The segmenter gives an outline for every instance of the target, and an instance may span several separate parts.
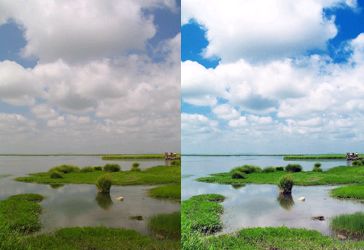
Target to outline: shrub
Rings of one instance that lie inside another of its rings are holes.
[[[321,167],[321,163],[318,162],[314,164],[314,168],[320,168]]]
[[[59,165],[61,166],[57,166],[49,170],[50,172],[57,171],[65,174],[75,172],[79,172],[80,170],[80,168],[76,166],[70,165]]]
[[[281,193],[285,195],[291,194],[293,185],[294,183],[292,177],[289,175],[284,175],[279,181],[278,186],[280,190]]]
[[[111,185],[112,185],[112,181],[111,176],[106,174],[99,177],[96,182],[96,186],[99,192],[102,193],[110,193]]]
[[[94,168],[89,166],[90,167],[85,167],[80,170],[80,172],[85,173],[89,172],[93,172],[94,170]]]
[[[135,167],[139,167],[141,165],[139,163],[135,162],[132,164],[133,169]]]
[[[355,166],[363,166],[364,164],[363,160],[356,160],[352,162],[352,165]]]
[[[233,179],[245,179],[246,177],[244,173],[237,170],[231,173],[233,174],[231,175]]]
[[[246,174],[255,173],[261,172],[262,170],[261,168],[256,166],[250,165],[245,165],[243,166],[234,168],[231,172],[234,173],[232,172],[238,171]]]
[[[57,171],[53,171],[52,173],[51,171],[50,178],[54,179],[58,179],[63,178],[63,176],[61,172]]]
[[[277,171],[276,170],[276,168],[274,167],[268,167],[266,168],[265,168],[261,171],[264,173],[269,173]]]
[[[93,167],[94,171],[102,171],[102,167],[100,166],[97,166]]]
[[[285,168],[286,171],[289,172],[301,172],[302,170],[302,166],[298,164],[288,164]]]
[[[120,171],[120,166],[117,164],[106,164],[103,168],[104,171],[107,172],[116,172]]]
[[[276,171],[284,171],[284,167],[278,166],[280,167],[276,167]]]

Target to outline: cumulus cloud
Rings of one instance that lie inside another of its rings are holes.
[[[0,1],[0,25],[12,20],[23,30],[26,46],[22,49],[23,56],[38,58],[35,67],[27,68],[14,61],[0,61],[0,112],[0,124],[3,132],[0,139],[7,142],[0,150],[10,152],[102,152],[127,153],[158,152],[170,150],[180,151],[180,35],[162,40],[154,47],[148,47],[149,52],[159,57],[158,62],[148,54],[146,50],[148,40],[155,36],[158,28],[154,21],[154,10],[162,9],[176,13],[176,0],[96,1],[75,0],[57,1],[17,1]],[[13,141],[8,135],[12,131]]]
[[[205,57],[220,57],[224,63],[238,60],[242,58],[253,62],[270,60],[285,57],[296,56],[313,49],[326,50],[327,41],[335,37],[338,31],[334,22],[336,17],[325,15],[324,9],[345,8],[356,8],[356,1],[334,0],[299,0],[295,1],[285,0],[247,0],[243,1],[233,0],[227,4],[217,0],[210,0],[207,5],[205,0],[184,0],[182,4],[182,25],[194,20],[206,29],[206,37],[209,43],[204,52]]]
[[[175,8],[175,1],[169,0],[138,1],[128,0],[121,1],[115,0],[108,1],[88,0],[79,0],[75,1],[71,0],[60,1],[52,0],[46,2],[39,0],[32,1],[31,6],[27,0],[15,1],[11,1],[1,0],[0,5],[3,13],[0,13],[0,21],[6,19],[12,19],[17,23],[22,26],[27,43],[23,51],[23,55],[39,58],[40,62],[50,62],[61,58],[62,59],[69,62],[76,62],[103,57],[112,57],[125,54],[135,50],[144,50],[146,41],[154,36],[156,32],[156,28],[153,22],[153,17],[149,15],[144,15],[144,10],[158,7]]]
[[[218,132],[218,136],[239,137],[243,140],[255,140],[261,143],[267,143],[267,149],[272,146],[273,138],[280,138],[285,141],[303,140],[307,145],[314,140],[322,140],[329,143],[335,140],[341,140],[346,147],[353,147],[355,143],[363,140],[364,131],[360,125],[364,118],[364,89],[363,85],[364,73],[363,49],[364,41],[364,34],[360,34],[355,38],[347,43],[346,50],[351,53],[347,63],[337,63],[325,55],[314,55],[288,59],[284,58],[257,64],[241,59],[235,62],[221,63],[215,68],[205,68],[196,62],[187,61],[182,63],[182,75],[191,76],[197,71],[197,77],[188,82],[190,78],[182,78],[183,101],[192,105],[207,108],[216,116],[217,129],[223,129],[224,135]],[[193,100],[203,99],[207,95],[215,101],[198,103]],[[214,90],[215,83],[219,83],[219,88]],[[271,142],[262,142],[268,138],[271,138]],[[194,89],[189,85],[194,81]],[[281,147],[288,151],[291,147]],[[209,136],[214,137],[212,132]]]

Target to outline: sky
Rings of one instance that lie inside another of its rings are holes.
[[[207,0],[182,0],[181,12],[182,62],[182,102],[181,107],[182,153],[309,153],[364,152],[364,56],[364,1],[346,0],[233,0],[227,1]]]
[[[180,0],[112,0],[108,1],[88,0],[68,0],[60,1],[24,0],[14,1],[0,0],[0,153],[155,153],[167,151],[180,151]]]

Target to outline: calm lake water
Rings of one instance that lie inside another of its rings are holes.
[[[105,196],[98,194],[94,185],[76,185],[52,186],[48,185],[17,182],[13,180],[16,176],[24,176],[30,173],[48,171],[51,167],[62,164],[72,164],[80,166],[97,165],[103,165],[109,162],[118,163],[124,171],[130,169],[133,162],[139,162],[142,169],[158,165],[164,165],[166,162],[160,160],[104,161],[99,157],[95,156],[48,156],[50,157],[36,156],[17,157],[9,156],[0,156],[0,199],[4,199],[11,195],[22,193],[36,193],[44,195],[46,198],[42,203],[43,211],[41,217],[43,227],[42,231],[51,231],[57,228],[65,227],[84,226],[95,226],[120,227],[133,229],[145,234],[149,233],[147,225],[149,218],[155,215],[179,211],[180,207],[179,203],[148,198],[147,193],[152,186],[112,186],[110,196]],[[130,216],[136,216],[139,215],[143,216],[144,220],[139,221],[130,219]],[[119,196],[123,196],[125,200],[121,202],[115,199]],[[1,177],[3,175],[11,175],[7,177]]]
[[[222,217],[224,227],[222,233],[232,232],[242,228],[252,227],[283,226],[299,228],[304,228],[317,230],[327,235],[332,234],[329,227],[330,219],[335,216],[341,214],[358,212],[364,210],[364,204],[357,202],[334,199],[329,196],[330,189],[335,188],[332,186],[321,186],[305,187],[295,186],[293,189],[292,197],[286,198],[279,197],[279,193],[276,185],[262,185],[248,184],[240,187],[236,186],[204,183],[195,181],[195,179],[202,176],[206,176],[212,173],[226,172],[234,167],[246,164],[252,164],[263,167],[272,166],[284,166],[290,163],[300,163],[305,170],[311,170],[316,161],[283,161],[282,156],[254,156],[208,157],[184,156],[182,159],[182,199],[187,199],[194,195],[210,193],[216,193],[224,195],[227,199],[223,202],[224,210]],[[347,165],[346,160],[336,161],[320,161],[323,169],[327,169],[341,165]],[[320,221],[312,220],[311,217],[325,215],[325,221]],[[298,201],[300,196],[306,197],[306,202]]]

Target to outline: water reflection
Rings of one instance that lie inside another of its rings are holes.
[[[101,208],[105,210],[109,210],[110,208],[113,204],[113,202],[109,193],[105,193],[97,192],[96,199],[97,203],[100,207]]]
[[[294,205],[294,201],[292,195],[290,194],[286,194],[280,193],[278,197],[277,198],[278,201],[281,207],[286,210],[291,210],[291,209]]]
[[[231,185],[234,189],[239,189],[245,186],[244,184],[239,184],[236,183]]]
[[[58,189],[64,186],[64,184],[54,183],[53,183],[49,185],[52,189]]]

